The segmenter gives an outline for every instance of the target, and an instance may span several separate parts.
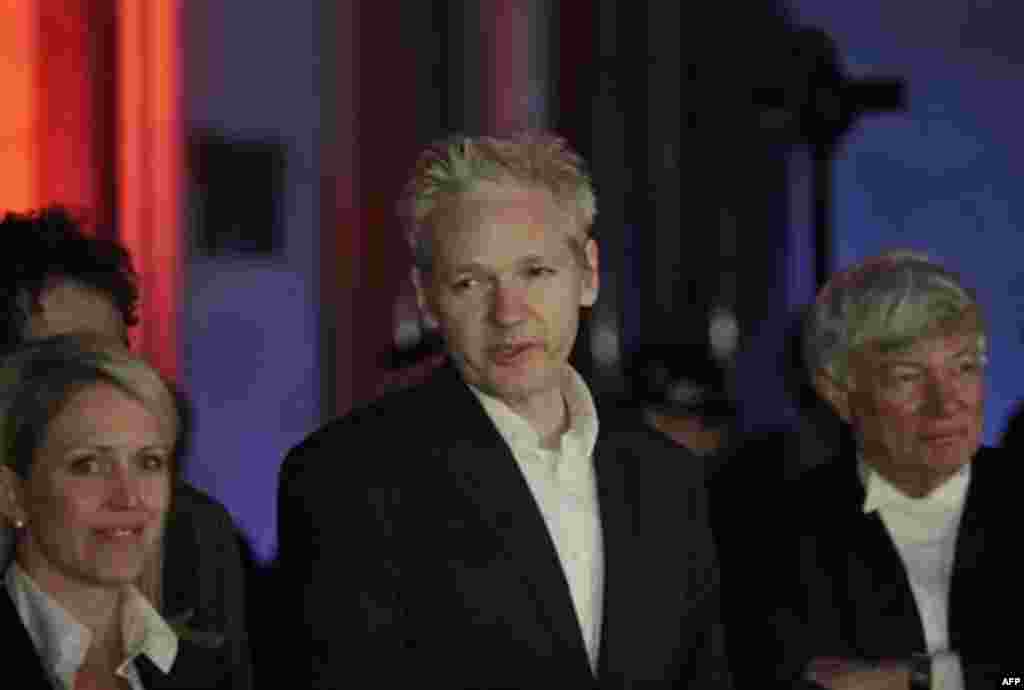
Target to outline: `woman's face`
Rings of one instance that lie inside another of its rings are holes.
[[[173,443],[161,421],[142,404],[112,385],[99,383],[75,393],[49,425],[42,442],[37,449],[26,480],[14,479],[16,500],[25,526],[18,544],[17,562],[46,590],[56,595],[69,586],[118,586],[137,581],[147,559],[155,552],[161,540],[171,492],[171,455]]]

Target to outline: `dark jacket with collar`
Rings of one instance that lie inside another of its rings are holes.
[[[174,498],[168,518],[164,539],[164,560],[162,572],[162,615],[169,621],[183,622],[203,634],[206,639],[220,638],[224,654],[224,662],[231,670],[232,690],[251,690],[253,683],[245,611],[245,596],[246,586],[238,533],[230,516],[222,504],[180,479],[176,484]],[[3,552],[0,556],[0,569],[7,566],[6,559],[14,555]]]
[[[169,674],[164,674],[143,655],[136,658],[135,663],[144,687],[148,690],[233,690],[236,686],[224,647],[212,648],[198,645],[180,638],[178,652]],[[18,690],[54,690],[50,679],[10,596],[4,587],[0,592],[0,638],[4,644],[3,667],[4,677],[13,681]]]
[[[926,651],[924,630],[902,560],[878,513],[864,514],[865,491],[858,475],[855,455],[848,452],[835,461],[810,471],[798,481],[787,505],[793,506],[786,535],[782,533],[777,563],[770,574],[774,582],[774,629],[762,636],[765,649],[778,660],[777,675],[780,680],[796,680],[812,658],[830,656],[868,659],[903,658]],[[1024,610],[1018,574],[1010,564],[1020,547],[1016,510],[1023,469],[1014,459],[998,449],[982,448],[972,461],[971,478],[956,543],[948,615],[950,646],[961,658],[967,690],[996,687],[1005,675],[1021,675],[1024,650],[1019,636],[1005,621],[1021,620]],[[763,663],[742,655],[736,663]]]
[[[605,567],[605,585],[598,677],[591,672],[567,584],[548,530],[512,454],[476,398],[449,365],[425,384],[387,397],[321,429],[289,454],[282,468],[279,499],[279,563],[283,595],[296,600],[288,626],[299,687],[340,688],[360,677],[379,687],[520,688],[728,687],[719,620],[717,569],[705,514],[704,485],[698,462],[670,455],[639,424],[619,430],[615,415],[600,411],[600,435],[594,452]]]

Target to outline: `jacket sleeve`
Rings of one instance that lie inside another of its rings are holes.
[[[368,481],[364,472],[352,471],[352,457],[373,446],[362,445],[359,435],[337,429],[328,443],[313,440],[291,452],[282,466],[278,500],[279,543],[278,580],[289,604],[283,614],[290,660],[298,681],[294,687],[317,689],[339,688],[368,678],[378,687],[401,687],[405,680],[397,677],[407,666],[402,657],[405,650],[401,633],[402,608],[394,530],[397,490]]]
[[[717,561],[713,559],[709,568],[708,578],[711,582],[702,602],[703,611],[684,623],[692,625],[694,620],[701,621],[702,629],[698,643],[694,649],[694,657],[690,664],[694,672],[694,680],[685,687],[716,689],[726,690],[733,687],[731,674],[726,649],[720,594],[718,566]]]

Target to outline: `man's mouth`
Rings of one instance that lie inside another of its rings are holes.
[[[513,365],[530,356],[534,350],[539,346],[534,343],[517,343],[519,344],[501,345],[491,348],[491,357],[494,362],[502,366]]]

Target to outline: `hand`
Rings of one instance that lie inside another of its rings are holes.
[[[848,659],[833,657],[818,657],[811,661],[805,673],[806,678],[830,690],[910,690],[910,674],[908,668],[899,662],[885,661],[877,664],[857,659]]]

